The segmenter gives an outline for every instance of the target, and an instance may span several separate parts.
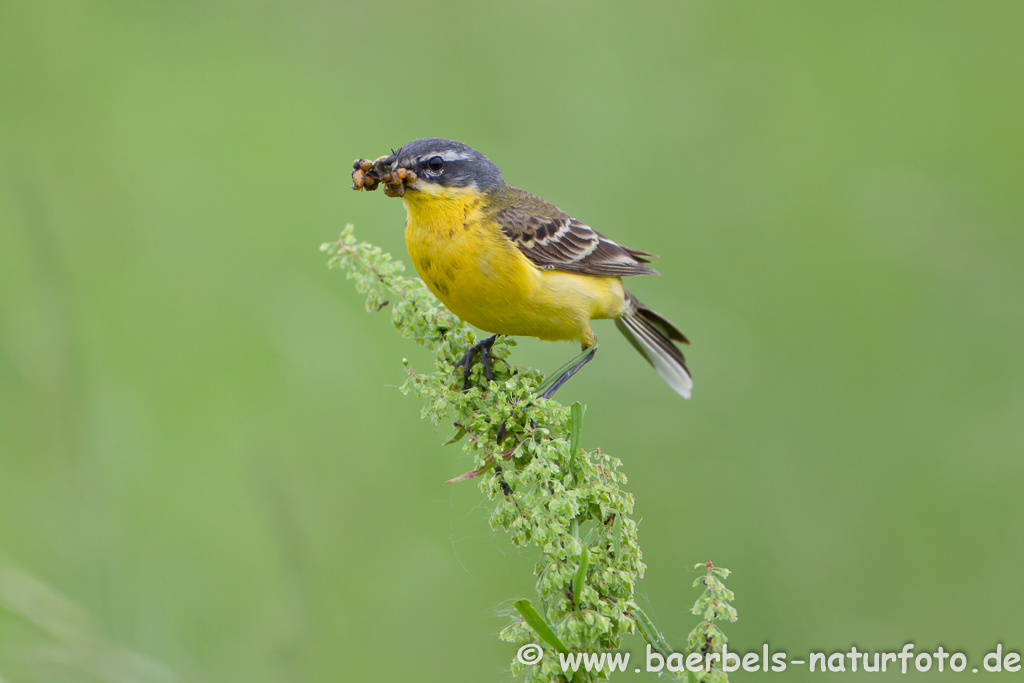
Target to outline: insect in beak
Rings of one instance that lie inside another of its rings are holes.
[[[380,157],[372,162],[366,159],[358,159],[354,161],[352,177],[354,190],[360,190],[375,191],[381,182],[385,186],[384,191],[387,196],[394,197],[402,197],[405,193],[406,185],[416,182],[417,176],[413,171],[400,167],[396,168],[397,158],[392,149],[392,154]]]

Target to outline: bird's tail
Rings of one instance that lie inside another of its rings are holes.
[[[673,390],[685,398],[690,398],[692,383],[691,377],[682,354],[673,342],[689,343],[685,336],[671,323],[653,310],[643,304],[627,291],[625,295],[626,299],[626,313],[616,321],[616,325],[633,346],[641,353]]]

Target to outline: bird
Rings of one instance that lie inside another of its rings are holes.
[[[621,278],[658,273],[649,265],[654,254],[622,246],[548,202],[506,182],[498,165],[465,143],[442,138],[420,138],[372,162],[361,158],[354,163],[353,188],[373,190],[382,182],[388,195],[401,197],[406,211],[405,239],[411,262],[428,289],[458,318],[492,335],[470,348],[462,359],[467,387],[473,358],[480,353],[486,375],[490,380],[489,351],[498,336],[527,336],[549,341],[575,341],[581,343],[581,360],[557,379],[543,395],[546,399],[595,355],[597,338],[591,326],[592,320],[614,319],[616,326],[673,390],[686,399],[691,396],[692,378],[677,343],[690,344],[686,337],[667,319],[639,301],[624,285]]]

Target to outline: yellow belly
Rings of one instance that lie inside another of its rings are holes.
[[[541,271],[506,238],[495,224],[487,225],[480,210],[483,198],[479,193],[463,189],[444,191],[443,195],[408,192],[404,198],[408,216],[405,235],[408,250],[415,268],[430,290],[459,318],[487,332],[516,336],[532,336],[547,340],[576,340],[588,345],[596,339],[589,325],[592,319],[619,318],[624,311],[624,291],[619,278],[593,277],[553,270]]]

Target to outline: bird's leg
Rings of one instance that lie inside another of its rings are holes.
[[[545,391],[539,395],[539,397],[549,399],[566,382],[587,363],[594,358],[598,346],[595,344],[589,347],[584,347],[583,351],[586,355],[574,365],[561,374]]]
[[[463,374],[464,380],[463,387],[463,391],[470,389],[470,381],[469,379],[474,359],[479,352],[481,357],[481,362],[483,366],[485,378],[490,382],[493,378],[493,374],[491,364],[491,349],[496,340],[499,335],[494,334],[472,346],[454,365],[463,367]]]
[[[498,335],[492,335],[488,340],[484,340],[481,350],[481,362],[483,366],[485,378],[489,382],[493,380],[493,373],[491,363],[491,354],[493,345]]]
[[[595,343],[590,346],[584,346],[580,355],[567,363],[563,368],[567,368],[552,381],[549,386],[547,382],[540,386],[545,387],[537,397],[548,399],[577,372],[587,363],[594,358],[598,345]],[[507,421],[513,417],[518,409],[518,407],[499,425],[496,435],[496,440],[499,445],[503,441],[506,434]]]

